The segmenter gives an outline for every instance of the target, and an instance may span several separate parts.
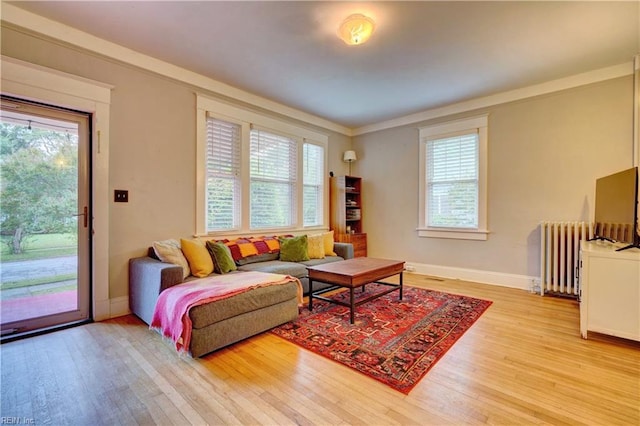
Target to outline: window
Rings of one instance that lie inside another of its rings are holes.
[[[250,140],[250,217],[251,229],[257,229],[291,227],[296,222],[297,154],[297,142],[289,137],[274,134],[266,131],[252,129]]]
[[[478,222],[477,206],[478,174],[478,138],[477,133],[464,134],[426,141],[426,187],[427,204],[429,208],[427,218],[427,227],[477,228]]]
[[[327,228],[327,203],[328,195],[326,161],[328,137],[324,135],[202,96],[198,96],[197,133],[197,155],[199,159],[196,174],[196,235],[219,234],[236,235],[285,230],[291,231]]]
[[[486,175],[487,153],[487,115],[426,127],[420,129],[420,225],[418,231],[420,236],[429,237],[468,239],[485,240],[488,232],[486,228]]]
[[[240,194],[241,186],[240,171],[241,125],[227,122],[220,120],[209,118],[207,122],[207,181],[206,185],[207,231],[216,231],[238,229],[240,222]]]
[[[304,226],[315,226],[322,225],[323,221],[324,203],[323,204],[324,194],[324,147],[309,143],[304,143],[303,148],[303,203],[304,207],[303,218]]]

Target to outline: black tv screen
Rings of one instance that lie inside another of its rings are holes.
[[[637,228],[638,196],[638,167],[634,167],[596,180],[595,215],[595,237],[625,243],[634,246],[640,246],[640,239]]]

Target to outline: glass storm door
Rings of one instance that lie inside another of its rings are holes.
[[[2,96],[0,126],[0,323],[3,340],[35,331],[88,320],[90,316],[90,258],[91,236],[90,185],[90,115],[83,113],[21,101]]]

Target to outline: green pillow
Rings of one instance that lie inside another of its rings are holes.
[[[280,260],[285,261],[297,262],[309,260],[308,251],[308,243],[306,234],[301,236],[290,238],[279,238],[280,246]]]
[[[222,274],[237,270],[236,265],[232,257],[230,249],[226,245],[222,243],[217,242],[207,241],[206,246],[210,253],[213,260],[214,266],[214,271],[219,274]]]

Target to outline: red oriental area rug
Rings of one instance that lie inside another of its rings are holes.
[[[429,370],[477,320],[493,302],[470,297],[405,286],[402,302],[398,300],[398,292],[393,292],[357,307],[353,326],[349,320],[349,308],[314,299],[313,312],[309,312],[307,307],[303,308],[298,319],[271,330],[271,332],[304,348],[350,367],[407,395]],[[368,284],[364,293],[356,289],[356,299],[369,296],[382,288],[376,284]],[[347,301],[349,292],[345,290],[330,296]]]

